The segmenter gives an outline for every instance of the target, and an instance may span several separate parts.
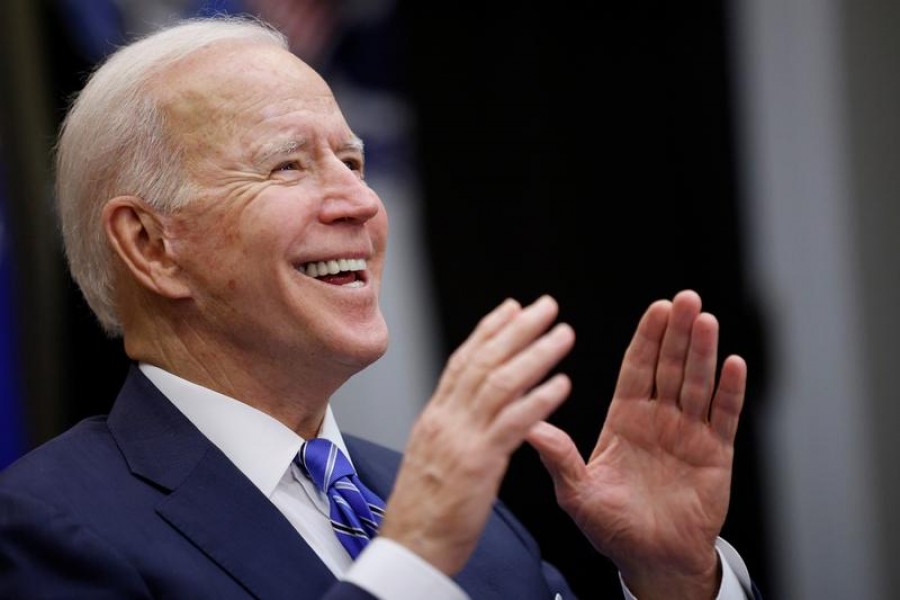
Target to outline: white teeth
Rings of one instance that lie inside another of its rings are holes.
[[[333,275],[341,272],[354,271],[361,271],[367,269],[367,264],[365,259],[342,258],[326,261],[310,262],[304,266],[298,267],[300,271],[311,277],[318,277],[326,275]],[[355,282],[351,287],[358,287],[362,285],[362,282]]]

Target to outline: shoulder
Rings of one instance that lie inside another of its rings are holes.
[[[99,416],[84,420],[65,432],[33,449],[0,472],[0,488],[23,490],[46,488],[59,490],[59,486],[77,477],[90,477],[89,473],[105,463],[116,460],[120,456],[106,423],[105,417]]]
[[[343,437],[353,460],[357,455],[370,457],[379,462],[383,462],[399,464],[402,458],[402,454],[396,450],[372,441],[352,435],[344,434]]]

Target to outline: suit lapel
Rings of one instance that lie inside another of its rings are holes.
[[[296,598],[308,594],[314,597],[324,593],[334,582],[334,576],[269,500],[215,448],[207,453],[184,483],[157,506],[159,514],[259,598]]]
[[[345,434],[344,439],[357,474],[366,486],[386,501],[391,493],[402,456],[396,452],[354,436]]]
[[[111,431],[134,474],[169,492],[157,506],[157,513],[258,598],[281,598],[320,595],[334,583],[334,576],[270,501],[155,388],[136,368],[132,368],[108,420]]]

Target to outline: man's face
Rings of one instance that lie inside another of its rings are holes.
[[[387,329],[377,301],[384,262],[388,226],[383,204],[363,179],[363,153],[323,79],[289,52],[271,47],[243,44],[214,47],[200,52],[164,76],[167,128],[183,146],[187,172],[200,191],[193,203],[169,220],[168,234],[190,291],[196,333],[215,351],[284,365],[341,366],[352,373],[377,359],[387,348]]]

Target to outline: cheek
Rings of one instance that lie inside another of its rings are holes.
[[[221,256],[226,256],[231,252],[237,251],[240,252],[242,244],[241,236],[238,228],[227,223],[222,223],[217,227],[206,232],[206,238],[200,243],[206,246],[212,257]]]
[[[233,291],[236,287],[234,271],[243,256],[241,234],[235,222],[225,216],[206,213],[183,218],[183,222],[177,229],[171,241],[173,253],[182,269],[193,281],[198,282],[206,288],[218,287],[225,285]],[[225,282],[220,278],[227,277]]]
[[[268,210],[261,212],[248,212],[240,222],[225,228],[221,235],[226,239],[224,244],[233,251],[248,258],[255,257],[261,260],[266,257],[281,256],[284,240],[290,237],[292,220],[290,215],[287,211]]]

